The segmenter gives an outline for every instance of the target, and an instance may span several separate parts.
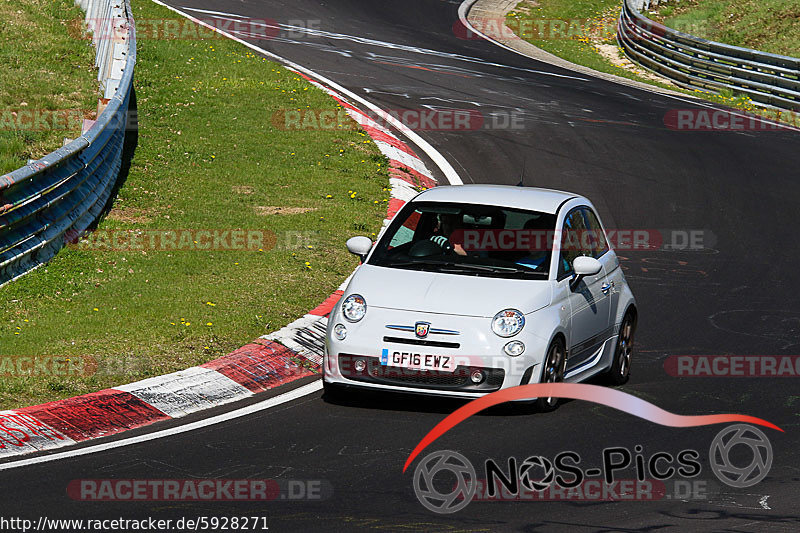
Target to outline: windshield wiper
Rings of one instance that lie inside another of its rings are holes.
[[[444,264],[448,267],[452,267],[496,273],[513,273],[528,274],[530,273],[542,275],[543,273],[531,269],[525,268],[507,266],[491,265],[483,265],[467,263],[453,263],[452,262]]]
[[[380,263],[379,266],[394,267],[422,266],[438,266],[446,263],[431,261],[423,261],[388,261]]]
[[[420,261],[400,261],[382,265],[393,267],[408,267],[419,266],[438,267],[438,270],[443,272],[452,271],[474,271],[496,273],[510,273],[531,274],[544,275],[544,273],[535,271],[527,268],[499,266],[473,264],[471,263],[461,263],[449,261],[439,261],[424,260]]]

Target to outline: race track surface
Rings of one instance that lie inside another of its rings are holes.
[[[385,109],[471,109],[498,127],[469,131],[419,131],[420,135],[444,155],[466,183],[516,184],[525,165],[525,185],[576,191],[594,201],[607,228],[703,232],[703,250],[619,251],[637,301],[640,317],[631,379],[623,390],[678,414],[743,413],[763,418],[780,426],[786,433],[765,429],[775,454],[768,478],[745,490],[720,484],[706,462],[708,446],[722,426],[681,429],[664,427],[602,406],[571,400],[550,414],[531,414],[523,408],[492,411],[464,422],[425,451],[456,450],[477,465],[489,457],[503,465],[508,457],[553,456],[568,449],[580,453],[585,466],[599,466],[604,447],[641,445],[646,457],[657,451],[676,453],[689,447],[702,452],[706,499],[665,497],[656,501],[578,502],[474,502],[452,516],[432,513],[419,504],[412,487],[413,466],[404,474],[401,466],[421,438],[459,403],[362,394],[343,404],[324,401],[320,392],[256,414],[176,436],[81,457],[0,472],[6,496],[0,506],[2,515],[84,518],[95,517],[266,516],[270,530],[405,531],[794,531],[800,528],[798,378],[676,378],[665,372],[664,360],[671,355],[792,355],[800,353],[800,270],[793,265],[797,254],[797,203],[800,198],[799,139],[797,132],[690,132],[669,130],[663,119],[673,109],[705,109],[688,97],[682,100],[608,82],[529,59],[482,40],[457,38],[458,1],[422,0],[171,0],[170,5],[202,18],[211,16],[185,8],[215,11],[297,25],[300,20],[324,33],[281,32],[278,38],[249,40],[262,48],[318,72]],[[66,496],[68,481],[85,478],[210,478],[327,480],[334,494],[323,501],[231,502],[80,502]],[[516,128],[501,127],[513,117]]]

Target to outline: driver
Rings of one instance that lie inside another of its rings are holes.
[[[458,214],[439,214],[437,217],[437,222],[430,239],[435,243],[447,251],[452,251],[461,256],[466,256],[467,252],[463,248],[462,244],[450,241],[454,231],[461,228],[462,216]]]

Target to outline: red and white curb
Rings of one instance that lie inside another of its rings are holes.
[[[312,311],[283,328],[260,338],[219,359],[180,371],[80,396],[10,411],[0,411],[0,459],[13,456],[58,448],[152,424],[160,421],[179,418],[203,410],[241,400],[301,378],[318,374],[321,366],[327,318],[348,284],[349,277],[337,290]],[[391,191],[384,228],[400,208],[422,188],[436,186],[433,176],[413,150],[388,129],[378,124],[336,91],[297,72],[330,94],[371,137],[379,149],[391,161],[389,167]]]

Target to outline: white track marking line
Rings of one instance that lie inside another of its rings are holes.
[[[245,19],[250,18],[245,16],[231,13],[217,11],[200,9],[183,6],[181,8],[187,10],[206,14],[226,16],[235,17],[241,19]]]
[[[295,33],[299,33],[317,37],[322,37],[333,40],[344,40],[364,45],[385,48],[413,53],[438,57],[496,67],[516,70],[524,72],[554,77],[572,79],[580,81],[591,81],[585,78],[520,67],[485,61],[478,58],[453,53],[378,40],[346,34],[331,32],[304,27],[278,23],[272,24],[267,24],[251,18],[240,15],[218,13],[223,16],[216,17],[224,20],[227,14],[238,18],[229,20],[236,22],[250,21],[248,25],[274,29],[285,29]],[[181,9],[210,13],[210,12],[181,6]],[[299,44],[299,42],[281,38],[281,42]],[[234,33],[246,35],[246,32],[233,30]]]
[[[0,464],[0,470],[7,470],[37,464],[86,455],[167,437],[206,427],[263,411],[316,392],[322,389],[322,380],[318,380],[293,390],[255,404],[199,421],[151,433],[78,449],[46,455]]]
[[[309,69],[271,52],[254,45],[210,25],[178,9],[168,5],[158,0],[150,0],[199,24],[231,39],[261,54],[274,59],[296,70],[316,79],[367,107],[376,113],[399,131],[426,153],[441,170],[451,185],[459,185],[464,184],[458,174],[442,154],[415,132],[376,105],[333,81]]]
[[[763,509],[769,510],[771,509],[767,503],[767,499],[771,496],[767,495],[763,495],[759,500],[759,503]]]

